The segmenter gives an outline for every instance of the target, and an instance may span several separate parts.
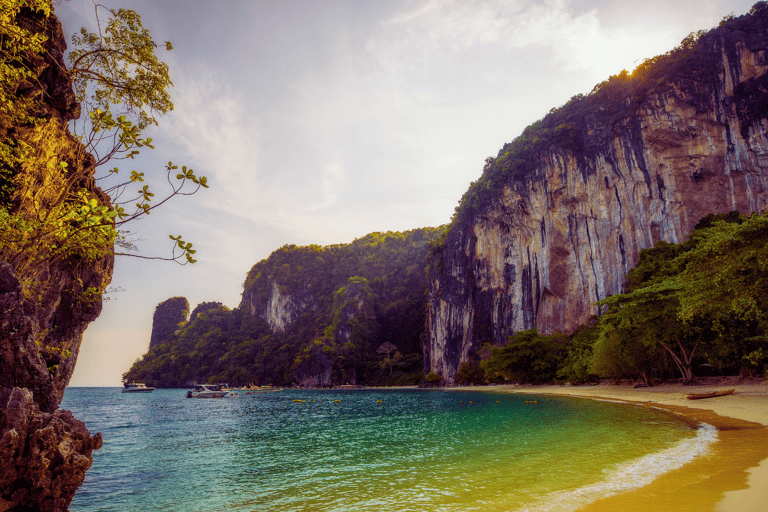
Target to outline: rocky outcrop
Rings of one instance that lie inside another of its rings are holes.
[[[101,312],[101,292],[110,282],[114,258],[111,253],[94,261],[87,262],[78,257],[34,262],[34,274],[25,278],[35,282],[24,290],[12,266],[4,263],[0,266],[0,388],[20,387],[29,389],[43,412],[52,412],[57,408],[74,368],[84,330]],[[69,133],[66,122],[80,115],[80,108],[75,101],[71,82],[63,65],[63,52],[66,48],[61,25],[55,17],[22,9],[17,18],[19,27],[47,36],[44,55],[29,55],[28,65],[38,79],[19,84],[17,94],[40,99],[36,112],[37,122],[21,126],[0,126],[0,136],[4,140],[20,140],[34,148],[27,159],[11,170],[17,183],[25,183],[28,190],[27,196],[41,202],[45,201],[46,191],[56,190],[57,162],[67,162],[71,169],[84,169],[92,167],[93,159],[78,140]],[[109,204],[109,197],[96,187],[92,173],[85,173],[81,186],[102,204]],[[12,211],[30,207],[24,198],[12,200],[8,208]],[[5,261],[15,261],[26,256],[9,254],[4,247],[0,247]]]
[[[293,377],[299,386],[312,388],[315,387],[328,387],[332,385],[331,377],[333,372],[334,364],[333,358],[329,356],[329,351],[323,350],[324,346],[321,341],[316,344],[306,348],[303,354],[299,355],[299,360],[293,372]]]
[[[1,246],[4,261],[0,262],[0,510],[66,510],[91,463],[91,451],[101,446],[101,435],[91,437],[84,425],[67,411],[57,410],[75,366],[84,330],[102,312],[101,292],[111,281],[113,256],[108,247],[106,255],[89,259],[77,256],[31,259],[29,255]],[[58,194],[62,172],[57,163],[66,161],[70,172],[92,169],[94,161],[79,141],[69,133],[66,122],[80,116],[70,80],[63,65],[63,52],[67,47],[57,18],[22,9],[16,20],[17,25],[47,37],[44,54],[27,56],[24,65],[35,72],[35,79],[18,84],[16,95],[40,99],[33,114],[38,122],[21,125],[0,122],[0,137],[4,141],[21,141],[33,148],[27,158],[9,172],[15,183],[24,183],[25,196],[9,198],[3,207],[14,214],[28,208],[43,208],[50,195]],[[92,172],[82,172],[76,188],[84,189],[102,205],[110,205],[109,197],[95,186]],[[18,261],[24,261],[26,273],[16,273]]]
[[[570,332],[599,312],[595,302],[622,290],[624,275],[636,264],[640,249],[652,247],[656,241],[683,242],[701,216],[735,210],[746,213],[768,209],[768,123],[766,105],[768,86],[768,38],[764,19],[748,32],[715,30],[700,41],[696,55],[679,52],[682,71],[655,80],[638,99],[630,84],[618,91],[619,103],[590,105],[587,99],[573,103],[581,109],[582,126],[574,126],[575,136],[537,151],[529,173],[511,171],[498,181],[491,196],[468,214],[458,218],[431,263],[427,336],[424,347],[426,368],[452,380],[461,362],[472,360],[483,343],[501,344],[515,331],[534,328],[547,333],[557,331]],[[489,175],[510,155],[507,146],[485,169]],[[684,58],[702,60],[702,72],[686,72]],[[565,132],[570,126],[562,123],[553,132]],[[479,185],[467,195],[478,194]]]
[[[269,325],[273,333],[281,332],[285,330],[292,322],[296,320],[306,307],[306,302],[296,296],[285,293],[275,281],[273,281],[270,296],[261,316]],[[257,316],[256,305],[251,303],[251,316]]]
[[[41,412],[30,391],[22,388],[4,389],[0,393],[0,462],[0,491],[0,510],[34,510],[40,512],[50,512],[66,510],[92,462],[92,450],[102,447],[101,433],[91,436],[84,423],[74,418],[68,410],[58,410],[52,413]]]
[[[186,298],[182,297],[173,297],[157,305],[154,313],[149,348],[154,347],[169,339],[187,320],[189,312],[189,304]]]
[[[196,319],[198,315],[207,311],[214,310],[224,310],[225,308],[221,302],[204,302],[197,305],[190,315],[188,321],[192,322]]]

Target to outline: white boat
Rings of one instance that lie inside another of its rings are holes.
[[[222,389],[221,385],[215,384],[197,384],[193,390],[188,390],[186,396],[188,398],[219,398],[227,395],[228,391]]]
[[[126,393],[146,393],[154,391],[156,389],[153,387],[149,387],[142,383],[134,383],[124,382],[124,388],[120,391]]]

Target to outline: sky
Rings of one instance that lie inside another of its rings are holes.
[[[174,50],[158,52],[171,69],[173,110],[146,133],[154,139],[155,150],[144,150],[135,161],[109,163],[124,172],[143,171],[160,198],[166,162],[185,165],[206,176],[211,187],[192,196],[176,198],[129,226],[141,256],[167,256],[172,248],[167,235],[180,235],[195,246],[198,263],[186,265],[117,256],[114,273],[102,314],[85,332],[71,386],[120,386],[123,373],[148,350],[154,309],[158,303],[175,296],[187,297],[191,309],[203,301],[218,301],[231,308],[238,307],[247,270],[283,245],[348,243],[373,231],[398,231],[446,224],[470,182],[479,178],[485,160],[547,112],[609,77],[674,47],[691,32],[714,27],[726,15],[747,13],[756,0],[315,0],[99,0],[102,5],[136,10],[157,42],[171,41]],[[66,34],[96,27],[92,0],[63,0],[54,4]]]

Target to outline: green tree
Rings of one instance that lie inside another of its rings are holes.
[[[679,320],[677,314],[679,304],[678,289],[665,280],[660,283],[638,288],[629,293],[613,295],[599,302],[600,306],[607,306],[608,310],[601,319],[601,329],[595,348],[596,363],[592,367],[596,373],[615,378],[617,369],[622,368],[625,372],[633,370],[641,375],[646,385],[651,385],[650,371],[659,358],[659,350],[665,350],[674,361],[686,384],[692,381],[692,360],[701,341],[704,331]],[[609,370],[610,365],[615,365],[613,371]]]
[[[617,294],[600,301],[599,305],[608,309],[600,318],[598,334],[594,347],[593,361],[590,367],[591,371],[601,376],[616,379],[640,376],[648,387],[651,383],[651,370],[660,363],[660,351],[669,350],[684,378],[691,373],[690,360],[696,351],[680,346],[682,353],[677,354],[669,348],[677,345],[675,329],[681,327],[676,315],[679,303],[676,284],[665,280],[674,278],[680,271],[679,255],[690,249],[691,243],[675,244],[659,241],[654,247],[640,252],[638,264],[626,276],[625,294]]]
[[[685,267],[675,280],[680,289],[680,305],[678,316],[683,322],[694,323],[706,318],[710,323],[714,341],[711,351],[716,362],[722,364],[722,359],[731,360],[747,372],[762,366],[768,354],[765,338],[768,333],[768,212],[754,214],[748,217],[714,219],[696,234],[697,243],[693,249],[684,255]]]
[[[158,124],[157,117],[174,109],[169,90],[173,85],[168,72],[168,66],[157,57],[156,49],[172,50],[172,44],[167,41],[160,46],[153,40],[149,31],[143,27],[139,14],[129,9],[113,9],[94,3],[97,32],[91,33],[84,28],[72,37],[73,49],[68,55],[71,65],[69,71],[77,97],[89,115],[74,125],[88,153],[94,156],[93,169],[102,168],[110,161],[134,159],[142,148],[154,149],[151,138],[143,138],[142,131],[149,126]],[[171,162],[167,163],[165,176],[172,189],[163,200],[157,201],[148,185],[142,185],[137,193],[123,199],[127,186],[145,181],[144,173],[131,170],[128,177],[119,179],[119,167],[113,167],[96,179],[111,178],[117,182],[104,188],[111,195],[117,216],[114,225],[119,227],[135,219],[148,214],[174,196],[195,194],[200,188],[207,188],[207,177],[197,177],[192,169],[182,166],[181,171]],[[181,236],[171,236],[174,251],[171,257],[149,257],[128,253],[116,254],[152,259],[166,259],[194,264],[192,245],[181,240]],[[68,184],[80,179],[76,173],[71,173]],[[127,212],[123,207],[133,203],[133,212]],[[118,244],[130,249],[117,238]],[[85,168],[82,172],[87,173],[93,170]]]
[[[487,381],[491,382],[500,377],[507,381],[524,382],[541,382],[553,380],[556,374],[558,365],[564,354],[566,337],[560,334],[546,335],[540,334],[536,328],[517,332],[511,336],[507,344],[499,347],[491,347],[489,357],[480,363]]]
[[[1,0],[0,7],[3,53],[0,59],[0,93],[3,97],[3,122],[15,126],[38,127],[36,158],[30,158],[29,131],[7,130],[0,144],[0,189],[0,241],[3,259],[11,263],[24,284],[34,287],[43,262],[49,263],[73,257],[92,261],[112,253],[114,243],[128,249],[133,247],[124,238],[121,228],[124,224],[145,215],[174,196],[192,194],[208,186],[206,178],[196,176],[193,170],[167,163],[165,174],[172,190],[159,202],[147,184],[132,194],[127,194],[128,186],[144,182],[144,174],[133,169],[125,179],[118,179],[119,169],[115,167],[100,175],[95,171],[114,159],[134,159],[140,148],[153,148],[151,138],[142,138],[141,129],[158,122],[154,116],[173,109],[167,89],[171,86],[166,67],[155,55],[156,45],[134,11],[108,9],[95,4],[98,33],[93,35],[84,30],[73,38],[74,48],[70,54],[72,66],[68,72],[73,81],[77,97],[89,110],[83,121],[74,125],[84,146],[75,154],[60,155],[58,161],[48,157],[50,141],[67,139],[66,129],[39,112],[40,97],[26,98],[23,84],[36,79],[34,66],[28,64],[44,54],[45,37],[17,27],[13,21],[23,7],[28,7],[47,17],[51,12],[50,1]],[[123,252],[116,254],[194,263],[192,244],[172,235],[173,251],[169,257],[149,257]],[[83,187],[95,175],[97,180],[116,178],[117,184],[103,187],[112,199]],[[102,12],[109,17],[101,20]]]
[[[677,245],[660,242],[652,249],[641,251],[639,263],[627,276],[627,291],[604,299],[599,305],[609,308],[600,320],[601,332],[595,347],[595,370],[605,375],[612,361],[615,370],[623,360],[624,368],[633,367],[648,381],[647,370],[659,350],[666,352],[674,362],[687,384],[693,380],[693,360],[700,352],[720,367],[735,361],[747,368],[762,366],[766,323],[768,280],[766,276],[768,252],[768,221],[765,213],[744,218],[736,212],[722,215],[710,215],[701,220],[687,241]]]
[[[424,379],[424,383],[430,386],[437,386],[443,381],[443,377],[439,374],[435,373],[434,371],[430,371],[425,375]]]
[[[582,326],[569,336],[566,345],[566,355],[560,364],[557,373],[557,379],[572,382],[585,382],[594,380],[598,377],[591,367],[593,360],[593,347],[597,338],[599,330],[597,324],[597,318],[593,317],[587,325]]]
[[[485,378],[484,373],[478,361],[468,361],[461,364],[455,376],[455,382],[460,385],[475,384],[485,384]]]

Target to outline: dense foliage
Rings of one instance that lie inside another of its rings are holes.
[[[424,269],[429,242],[441,234],[443,228],[425,228],[404,232],[371,233],[351,243],[328,246],[285,246],[252,267],[245,281],[241,307],[233,311],[220,306],[200,312],[166,341],[154,347],[125,374],[127,378],[169,387],[184,386],[196,381],[285,385],[308,381],[327,373],[334,384],[356,383],[370,385],[397,384],[416,384],[423,380],[422,345],[426,315],[427,283]],[[284,330],[270,328],[264,316],[276,291],[287,300],[284,313],[293,317]]]
[[[186,298],[182,297],[173,297],[157,305],[153,317],[153,321],[150,342],[150,347],[156,346],[170,338],[187,320],[189,313],[189,304]],[[195,309],[197,313],[199,307]]]
[[[743,374],[763,373],[768,356],[768,213],[743,217],[734,212],[727,215],[709,216],[702,220],[687,241],[677,246],[660,242],[653,248],[642,252],[638,266],[629,273],[627,292],[600,301],[608,310],[601,320],[602,331],[595,352],[622,354],[621,373],[642,375],[647,381],[647,371],[663,356],[670,357],[685,382],[691,382],[696,361],[721,369],[739,370]],[[605,369],[620,364],[605,357],[601,363]]]

